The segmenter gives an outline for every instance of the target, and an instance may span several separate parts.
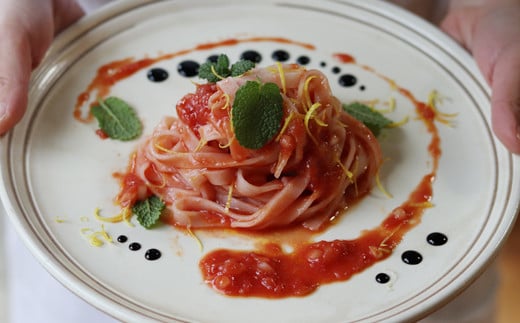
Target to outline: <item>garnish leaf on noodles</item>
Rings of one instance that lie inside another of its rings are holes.
[[[261,148],[266,144],[279,132],[283,115],[283,100],[278,87],[275,83],[267,83],[263,84],[256,81],[248,81],[238,89],[236,93],[232,108],[232,124],[236,138],[241,146],[251,149],[257,149]]]
[[[227,77],[232,76],[240,76],[254,67],[255,63],[248,60],[241,60],[235,63],[230,67],[230,62],[228,56],[224,54],[220,54],[215,62],[208,61],[201,65],[199,69],[199,77],[206,80],[211,83],[215,83]]]
[[[165,207],[165,203],[157,196],[153,195],[145,200],[137,202],[132,208],[133,213],[136,215],[138,221],[141,225],[147,229],[151,228],[159,219],[161,214]]]
[[[234,77],[239,76],[245,73],[255,67],[255,63],[251,61],[247,60],[240,60],[232,65],[231,68],[231,76]]]
[[[381,130],[390,126],[394,122],[387,118],[377,111],[364,104],[357,102],[348,104],[343,104],[343,109],[348,113],[359,121],[365,124],[377,138],[378,134],[379,135]]]
[[[121,99],[116,97],[109,97],[103,101],[99,100],[99,105],[92,107],[91,112],[97,120],[100,128],[109,138],[125,141],[134,139],[140,136],[142,132],[142,125],[134,109],[127,103]]]

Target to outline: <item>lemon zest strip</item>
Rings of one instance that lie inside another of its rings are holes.
[[[226,93],[224,93],[223,96],[224,96],[226,100],[225,105],[221,108],[222,110],[227,109],[229,108],[230,104],[230,100],[231,100],[229,95]]]
[[[207,141],[205,138],[201,138],[199,141],[198,145],[197,146],[194,151],[195,152],[199,152],[205,145],[206,147]]]
[[[376,109],[375,106],[371,106],[372,109],[377,112],[385,114],[386,113],[390,113],[394,111],[395,111],[396,105],[396,101],[394,97],[390,97],[388,101],[388,108],[384,109]]]
[[[427,104],[433,111],[435,116],[435,120],[450,127],[454,127],[453,121],[448,119],[452,118],[454,118],[459,114],[457,113],[445,113],[438,110],[437,105],[438,103],[442,103],[443,99],[436,90],[434,90],[429,93]]]
[[[312,75],[314,76],[309,76],[305,81],[303,91],[304,100],[305,104],[304,106],[305,110],[306,111],[311,108],[312,104],[311,97],[310,99],[309,87],[310,81],[316,78],[318,76],[316,76]]]
[[[280,80],[282,88],[282,93],[285,94],[286,94],[286,83],[285,74],[283,69],[283,65],[279,62],[276,63],[278,71],[280,78]]]
[[[387,127],[392,128],[400,127],[407,123],[409,120],[409,116],[405,116],[402,120],[395,122],[390,123]]]
[[[354,176],[353,172],[349,171],[341,161],[338,156],[337,158],[336,156],[336,161],[339,166],[340,166],[347,177],[350,181],[352,183],[354,183]]]
[[[215,76],[221,80],[225,79],[224,77],[218,74],[216,70],[214,65],[211,65],[211,71]]]
[[[199,249],[202,253],[203,249],[203,245],[201,241],[197,235],[191,230],[191,226],[187,226],[186,229],[188,233],[191,237],[195,239],[199,247]]]
[[[179,153],[172,150],[166,148],[157,143],[156,144],[155,142],[154,147],[157,149],[163,152],[168,153],[174,154]]]
[[[59,216],[55,216],[54,218],[54,222],[58,223],[62,223],[66,222],[66,219],[62,218]]]
[[[111,217],[104,217],[100,215],[100,209],[98,208],[96,208],[94,214],[95,218],[98,220],[103,222],[116,223],[123,221],[123,217],[121,213]]]
[[[284,123],[278,135],[275,140],[278,141],[279,141],[287,129],[291,120],[294,118],[296,113],[294,111],[290,111],[292,112],[285,118]]]

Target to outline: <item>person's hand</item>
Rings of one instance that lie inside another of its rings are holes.
[[[441,26],[445,31],[457,40],[471,52],[479,67],[492,89],[492,126],[496,135],[511,152],[520,154],[520,0],[490,0],[476,1],[452,0],[448,13]]]
[[[36,67],[43,58],[55,35],[83,15],[83,11],[74,0],[0,0],[0,131],[0,135],[11,129],[22,117],[26,110],[29,81],[32,69]]]

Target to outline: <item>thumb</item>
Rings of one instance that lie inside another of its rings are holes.
[[[57,33],[81,17],[84,13],[75,0],[0,0],[0,37],[2,45],[0,49],[0,135],[10,130],[22,117],[25,112],[28,98],[27,98],[32,68],[37,66],[44,56],[52,40],[53,34]]]
[[[496,135],[512,153],[520,154],[520,43],[516,43],[503,51],[497,60],[493,70],[492,79],[492,123],[493,129]]]
[[[472,53],[482,73],[490,85],[492,92],[491,104],[492,124],[495,135],[511,152],[520,154],[520,20],[520,3],[506,3],[507,1],[502,4],[498,3],[486,6],[471,6],[458,8],[451,11],[443,22],[442,27],[445,31],[457,40]]]
[[[27,103],[28,87],[31,72],[32,60],[29,39],[21,33],[16,31],[15,26],[7,26],[2,32],[2,50],[0,50],[0,135],[11,129],[22,117],[25,112]]]

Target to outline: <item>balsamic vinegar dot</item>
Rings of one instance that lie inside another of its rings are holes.
[[[271,56],[273,60],[280,62],[285,62],[289,60],[290,56],[290,55],[287,51],[283,50],[277,50],[273,52]]]
[[[423,258],[421,254],[419,252],[411,250],[410,250],[403,252],[403,253],[401,257],[403,262],[410,265],[416,265],[422,262]]]
[[[141,244],[137,242],[134,242],[129,245],[129,249],[133,251],[137,251],[141,249]]]
[[[155,82],[162,82],[169,78],[169,73],[164,69],[160,68],[151,68],[147,73],[147,77],[150,81]]]
[[[435,246],[439,246],[443,245],[448,242],[448,237],[442,233],[437,232],[433,232],[428,235],[426,239],[429,244]]]
[[[341,71],[342,70],[338,67],[336,66],[332,68],[332,73],[337,74],[339,74]]]
[[[151,261],[159,259],[161,257],[161,253],[158,249],[152,248],[153,249],[148,249],[145,254],[145,257],[146,259]]]
[[[206,61],[209,62],[216,63],[218,59],[219,55],[215,55],[217,54],[213,55],[212,55],[208,57]]]
[[[327,63],[323,61],[321,62],[320,63],[321,68],[322,67],[326,67],[327,65]]]
[[[200,67],[199,63],[196,62],[191,60],[186,60],[182,62],[177,66],[177,70],[181,76],[188,77],[192,77],[198,75],[199,67]]]
[[[296,61],[298,64],[302,65],[306,65],[310,63],[310,58],[307,56],[299,56]]]
[[[262,59],[262,58],[261,54],[256,51],[252,50],[248,50],[248,51],[243,52],[240,57],[242,59],[251,61],[255,63],[260,63]]]
[[[117,237],[117,241],[121,243],[123,243],[127,242],[128,239],[127,236],[123,235],[121,235]]]
[[[344,74],[342,75],[341,75],[338,81],[341,86],[346,87],[350,87],[354,86],[357,82],[357,78],[353,75],[349,74]]]
[[[384,273],[378,273],[375,278],[376,281],[381,284],[385,284],[389,282],[390,280],[390,276],[388,274]]]
[[[363,85],[362,85],[358,88],[362,91],[363,91],[367,88]]]

